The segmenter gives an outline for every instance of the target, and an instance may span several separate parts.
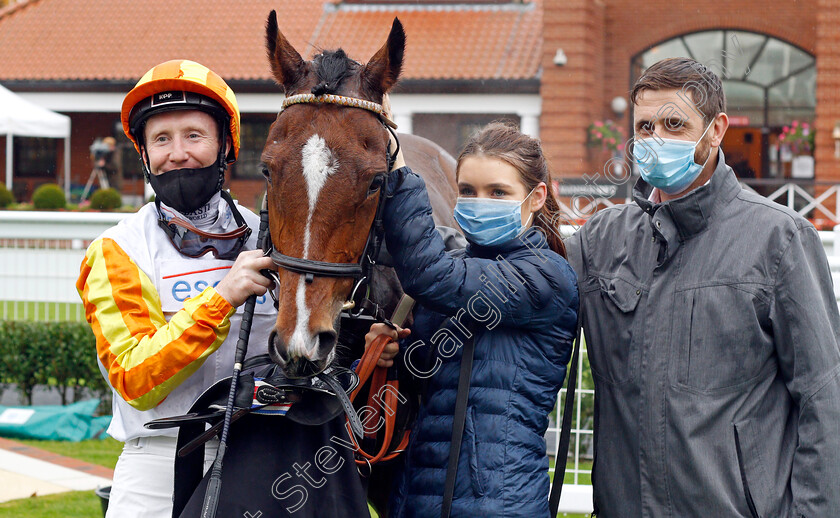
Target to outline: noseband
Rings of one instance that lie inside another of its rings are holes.
[[[381,191],[390,172],[399,150],[399,142],[395,130],[398,126],[385,116],[383,105],[362,99],[331,94],[318,95],[310,94],[301,94],[288,97],[282,102],[281,113],[289,106],[296,104],[329,104],[362,109],[374,113],[386,129],[394,138],[397,144],[393,153],[386,153],[387,172],[378,174],[383,180],[380,189],[380,195],[374,217],[362,255],[358,263],[336,263],[292,257],[281,253],[274,247],[269,234],[264,245],[264,253],[272,259],[276,267],[303,275],[306,282],[311,283],[315,277],[352,278],[356,280],[350,296],[343,309],[349,311],[356,306],[356,296],[362,286],[369,286],[372,270],[380,251],[384,237],[384,228],[382,220],[382,214],[386,198]],[[380,308],[365,296],[357,313],[350,313],[351,316],[360,316],[363,310],[371,310],[377,318]],[[271,292],[277,305],[277,299],[272,290]]]

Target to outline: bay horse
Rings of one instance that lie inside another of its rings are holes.
[[[403,291],[392,268],[376,263],[375,221],[383,205],[382,183],[390,169],[388,120],[377,113],[385,95],[395,86],[401,73],[405,48],[405,33],[399,20],[395,18],[385,44],[364,65],[348,57],[341,49],[321,52],[310,61],[304,60],[278,29],[275,11],[270,13],[266,26],[266,48],[273,76],[285,93],[284,107],[270,128],[262,158],[268,184],[267,195],[273,258],[278,266],[278,316],[268,344],[269,356],[291,377],[302,377],[320,371],[335,360],[341,311],[356,302],[362,273],[368,276],[361,290],[389,316]],[[421,137],[399,134],[399,140],[407,164],[426,181],[436,224],[456,228],[453,211],[456,200],[455,160],[439,146]],[[394,466],[386,463],[371,470],[367,483],[367,497],[382,517],[387,516],[387,504]],[[355,327],[355,348],[346,342],[340,345],[352,348],[343,357],[359,358],[366,329]],[[341,338],[346,338],[353,319],[346,319]],[[352,268],[361,264],[361,272]],[[306,102],[291,103],[298,98]]]
[[[397,83],[403,64],[406,33],[396,17],[386,42],[365,65],[349,58],[342,49],[321,52],[310,61],[304,60],[279,30],[275,12],[271,11],[266,26],[266,48],[273,76],[285,93],[284,107],[270,128],[262,158],[268,185],[267,194],[271,240],[276,251],[271,254],[278,266],[278,316],[267,347],[272,360],[283,367],[289,377],[299,377],[321,371],[335,358],[339,315],[349,299],[360,274],[354,267],[374,257],[364,257],[380,201],[382,183],[390,167],[388,120],[378,114],[384,96]],[[455,161],[438,146],[422,138],[403,134],[399,137],[408,164],[426,180],[437,224],[455,227],[452,211],[457,197],[454,175]],[[374,278],[361,288],[387,311],[394,307],[400,291],[394,271],[377,265],[372,268]]]

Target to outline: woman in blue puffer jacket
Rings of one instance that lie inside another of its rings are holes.
[[[433,221],[424,181],[405,167],[400,156],[384,194],[391,196],[384,210],[386,242],[404,291],[418,301],[410,339],[407,330],[394,331],[382,324],[374,325],[366,337],[367,345],[382,332],[403,339],[399,347],[391,343],[380,359],[380,365],[389,366],[395,359],[417,377],[426,379],[426,388],[401,471],[391,497],[390,517],[440,518],[463,346],[468,336],[474,334],[474,360],[470,382],[465,427],[460,449],[451,517],[548,517],[549,477],[544,434],[570,359],[579,303],[575,273],[566,261],[564,245],[552,223],[557,221],[558,204],[549,190],[550,175],[538,141],[503,123],[493,123],[471,138],[458,160],[457,176],[459,196],[454,215],[470,243],[465,252],[447,253]]]

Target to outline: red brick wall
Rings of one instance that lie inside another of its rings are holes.
[[[544,6],[544,25],[541,135],[545,150],[558,176],[577,176],[599,170],[597,160],[586,148],[586,127],[595,119],[616,118],[608,104],[616,96],[628,97],[630,86],[630,60],[655,44],[682,34],[711,29],[728,28],[764,33],[792,43],[818,55],[818,99],[817,174],[823,177],[831,170],[840,178],[836,163],[830,164],[824,157],[833,152],[833,142],[828,142],[827,128],[833,128],[835,119],[840,120],[838,101],[840,82],[840,0],[803,0],[787,2],[768,2],[764,0],[742,0],[726,3],[719,0],[694,0],[684,3],[671,0],[570,0],[562,2],[546,2]],[[564,49],[569,61],[564,67],[554,66],[553,58],[558,47]],[[627,128],[629,109],[619,123]],[[833,80],[819,76],[823,70],[835,76]]]
[[[598,0],[569,0],[562,2],[545,2],[544,7],[544,34],[542,63],[543,73],[541,88],[542,108],[540,137],[555,176],[579,176],[588,171],[590,162],[586,147],[586,128],[595,118],[601,118],[604,95],[604,31],[604,3]],[[554,58],[558,48],[562,48],[567,58],[567,63],[562,67],[554,64]]]
[[[815,154],[816,176],[820,180],[840,181],[840,161],[834,155],[835,144],[832,135],[835,125],[840,123],[840,0],[818,0],[816,31],[817,79],[816,146]]]

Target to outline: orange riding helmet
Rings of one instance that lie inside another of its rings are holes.
[[[221,77],[203,65],[189,60],[173,60],[159,64],[147,72],[126,96],[122,104],[121,119],[124,131],[139,153],[143,140],[143,132],[145,123],[150,116],[167,111],[194,109],[206,112],[215,118],[220,126],[222,135],[221,146],[224,146],[225,138],[229,131],[233,144],[224,161],[231,163],[237,159],[240,147],[240,114],[235,94]]]

